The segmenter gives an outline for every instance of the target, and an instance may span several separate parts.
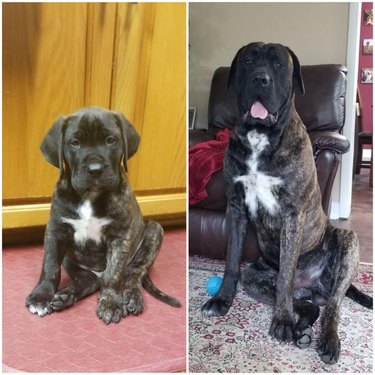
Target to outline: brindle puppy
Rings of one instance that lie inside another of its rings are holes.
[[[134,128],[122,114],[98,108],[85,108],[69,116],[58,118],[46,136],[41,146],[41,151],[48,162],[60,169],[60,176],[53,194],[50,219],[46,230],[44,244],[45,252],[40,280],[26,300],[26,305],[32,313],[42,316],[66,308],[86,296],[100,289],[100,295],[96,315],[106,323],[117,323],[129,313],[136,315],[143,311],[144,303],[141,289],[142,285],[155,297],[172,306],[180,307],[179,301],[166,295],[154,286],[148,275],[148,270],[156,259],[163,239],[163,230],[159,223],[144,220],[127,178],[127,160],[138,150],[139,136]],[[71,284],[58,291],[62,264],[72,280]]]

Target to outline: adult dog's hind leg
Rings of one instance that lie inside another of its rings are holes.
[[[293,331],[293,339],[295,343],[299,348],[303,349],[309,347],[312,341],[313,336],[313,332],[312,327],[316,320],[318,319],[320,311],[319,306],[316,305],[308,301],[294,299],[293,304],[295,311],[299,315],[299,319],[296,324]]]
[[[52,310],[61,310],[71,306],[77,301],[97,291],[100,287],[100,281],[97,275],[90,271],[82,268],[72,263],[67,259],[65,258],[63,262],[64,268],[73,281],[71,283],[54,294],[51,304]]]
[[[140,245],[127,267],[126,272],[125,284],[123,294],[124,298],[124,302],[128,311],[136,316],[143,311],[144,305],[142,290],[142,283],[143,279],[147,274],[148,270],[154,262],[160,250],[163,238],[163,229],[159,223],[149,220],[151,221],[145,221],[144,235]]]
[[[339,357],[341,346],[338,334],[339,312],[342,300],[356,274],[359,262],[359,247],[357,237],[354,232],[336,228],[330,228],[331,234],[328,245],[328,248],[332,255],[332,257],[321,277],[321,282],[327,289],[327,294],[330,296],[328,300],[322,316],[322,332],[319,338],[317,351],[323,361],[328,364],[333,364],[337,362]]]
[[[274,306],[276,299],[276,283],[278,274],[276,270],[267,265],[261,257],[256,262],[252,264],[243,272],[242,281],[244,288],[249,295],[255,299],[264,303]],[[319,307],[307,301],[294,298],[293,301],[293,307],[299,318],[293,330],[293,339],[296,345],[300,348],[306,348],[311,344],[313,335],[312,327],[319,315]]]
[[[241,281],[246,292],[253,298],[259,301],[273,306],[275,302],[276,296],[276,291],[275,286],[277,279],[278,272],[269,266],[264,262],[263,258],[259,258],[257,261],[251,264],[244,270],[242,274]]]

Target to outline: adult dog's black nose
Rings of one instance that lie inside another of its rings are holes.
[[[88,163],[87,169],[88,173],[93,176],[99,176],[102,174],[103,170],[104,169],[103,164],[97,162],[93,162],[89,164]]]
[[[267,73],[261,72],[260,72],[253,76],[252,83],[256,86],[265,87],[269,86],[271,82],[271,78],[270,77]]]

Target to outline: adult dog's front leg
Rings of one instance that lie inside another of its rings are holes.
[[[225,271],[221,288],[217,294],[202,306],[202,310],[205,315],[212,316],[216,316],[225,315],[231,306],[236,293],[236,289],[240,274],[240,262],[245,238],[248,225],[248,220],[245,205],[243,201],[237,202],[231,201],[228,206],[226,217],[228,234],[228,244]]]
[[[46,232],[44,245],[45,251],[43,261],[41,274],[38,283],[26,299],[25,305],[32,313],[42,317],[53,312],[51,302],[58,287],[61,275],[61,266],[64,255],[63,247],[52,234],[54,232],[47,227]]]
[[[124,281],[124,276],[127,263],[131,256],[132,246],[132,235],[129,234],[128,239],[123,240],[119,239],[110,242],[108,246],[107,261],[107,266],[102,277],[102,283],[97,310],[97,315],[105,324],[114,323],[118,323],[121,319],[127,315],[127,311],[123,301],[123,295],[122,293]]]
[[[276,287],[276,300],[274,308],[274,312],[270,331],[270,335],[281,341],[292,341],[295,324],[295,320],[293,306],[293,292],[295,271],[301,247],[303,231],[303,214],[297,215],[294,214],[283,217],[283,224],[280,236],[280,255],[279,272]]]

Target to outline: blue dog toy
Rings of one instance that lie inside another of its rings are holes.
[[[222,278],[218,276],[213,276],[209,278],[206,285],[206,289],[209,295],[212,296],[216,295],[220,288],[222,283]]]

